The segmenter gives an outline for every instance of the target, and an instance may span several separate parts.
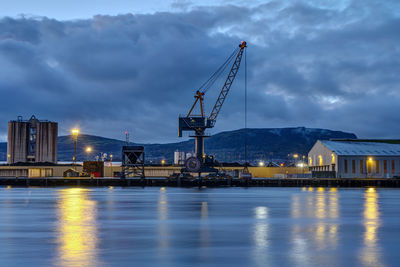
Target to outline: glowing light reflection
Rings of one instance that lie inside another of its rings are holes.
[[[169,232],[167,220],[168,218],[168,200],[166,190],[164,187],[160,188],[160,189],[157,208],[158,212],[158,220],[159,220],[158,224],[159,246],[160,248],[164,249],[169,247],[168,236],[168,232]]]
[[[361,260],[365,265],[370,266],[382,266],[383,264],[381,261],[381,249],[378,244],[378,230],[380,226],[379,197],[379,195],[374,188],[370,188],[365,191],[364,197],[364,214],[363,212],[364,220],[364,225],[365,229],[364,236],[364,247],[362,251],[360,256]]]
[[[98,265],[97,251],[98,237],[96,221],[97,217],[97,209],[96,211],[97,202],[89,199],[88,193],[89,189],[73,188],[59,190],[60,198],[58,205],[58,219],[59,223],[58,230],[58,244],[59,242],[58,251],[59,256],[57,266],[94,266]]]
[[[253,228],[253,239],[255,244],[254,257],[257,261],[257,265],[263,266],[268,263],[267,256],[268,254],[266,250],[269,246],[269,242],[268,238],[269,232],[269,225],[266,221],[268,217],[268,207],[259,206],[254,209],[254,215],[256,222]]]
[[[337,248],[338,239],[339,225],[337,221],[339,217],[339,209],[338,190],[334,188],[327,189],[322,187],[315,188],[309,187],[307,191],[302,190],[302,194],[293,195],[291,205],[291,212],[292,218],[296,219],[295,223],[298,219],[298,224],[294,223],[292,229],[292,251],[290,254],[293,258],[295,265],[306,266],[310,265],[309,259],[312,258],[310,251],[318,251]],[[313,225],[301,223],[303,218],[307,218],[316,221]],[[309,242],[309,239],[314,240],[314,248],[312,242]]]

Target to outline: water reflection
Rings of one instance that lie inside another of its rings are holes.
[[[206,202],[202,202],[201,211],[201,218],[203,219],[207,219],[208,217],[208,203]]]
[[[208,203],[205,201],[203,201],[201,205],[201,213],[200,232],[200,239],[199,237],[200,243],[200,247],[208,247],[210,243],[210,234],[209,230],[208,213]],[[202,255],[202,257],[206,258],[206,255]]]
[[[311,187],[307,189],[302,189],[303,194],[297,194],[292,196],[291,207],[291,215],[294,220],[295,218],[292,228],[292,255],[295,262],[300,265],[309,265],[309,262],[311,250],[316,250],[335,249],[338,244],[338,233],[339,227],[338,223],[339,215],[339,208],[338,193],[336,188],[331,188],[329,189],[321,187],[315,189]],[[315,221],[313,224],[303,224],[300,222],[305,218]],[[314,242],[309,242],[310,238]],[[313,243],[316,247],[312,248]]]
[[[374,188],[368,188],[364,194],[364,214],[363,212],[364,219],[363,223],[365,228],[364,237],[364,247],[362,251],[360,256],[362,261],[365,265],[382,266],[384,265],[381,261],[381,250],[378,243],[378,237],[377,233],[380,226],[380,216],[378,200],[379,200],[379,195]]]
[[[315,240],[317,245],[317,249],[321,250],[327,247],[334,248],[337,246],[337,239],[338,225],[335,220],[331,219],[337,219],[339,215],[338,212],[338,196],[336,188],[331,188],[328,192],[323,188],[318,188],[316,195],[316,212],[315,217],[319,219],[317,222],[315,233]]]
[[[159,247],[163,249],[167,248],[169,246],[168,241],[168,233],[169,231],[167,222],[168,216],[168,201],[167,197],[166,188],[165,187],[161,187],[160,189],[158,201],[157,205],[158,215],[158,221],[159,219],[158,225]]]
[[[87,189],[75,188],[70,188],[66,189],[58,190],[60,198],[57,204],[58,212],[58,254],[59,254],[57,266],[94,266],[99,264],[97,257],[98,234],[97,229],[97,202],[90,199],[88,194],[89,190]]]
[[[269,225],[267,221],[268,217],[268,207],[259,206],[259,207],[254,208],[254,217],[256,220],[255,224],[253,228],[253,239],[255,244],[254,257],[258,266],[264,266],[269,263],[267,257],[268,253],[267,250],[269,246],[269,241],[268,237],[269,233]]]

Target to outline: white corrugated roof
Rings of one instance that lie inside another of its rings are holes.
[[[375,142],[371,142],[337,141],[332,141],[322,140],[321,142],[338,155],[347,155],[349,156],[353,155],[368,156],[400,156],[400,144],[395,144]]]

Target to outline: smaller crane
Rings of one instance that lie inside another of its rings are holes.
[[[218,115],[222,107],[237,74],[239,70],[240,65],[244,50],[247,46],[246,42],[242,41],[238,47],[228,58],[225,62],[196,92],[194,96],[195,100],[186,117],[179,117],[179,127],[178,136],[182,137],[182,131],[193,131],[195,140],[195,156],[188,158],[185,163],[185,167],[181,172],[196,172],[200,174],[203,172],[217,172],[218,170],[214,168],[214,161],[213,157],[204,155],[204,138],[206,138],[205,131],[206,129],[214,127]],[[209,116],[205,117],[204,104],[204,97],[206,92],[216,80],[223,71],[234,58],[234,60],[228,75],[218,97],[218,98]],[[192,114],[198,102],[200,106],[200,114],[196,115]]]

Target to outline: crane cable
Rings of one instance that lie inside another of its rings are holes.
[[[247,50],[246,48],[244,52],[245,54],[245,91],[245,95],[244,99],[245,103],[245,121],[244,138],[244,147],[245,167],[247,168],[248,163],[247,160]]]
[[[211,76],[208,80],[199,87],[199,91],[203,93],[206,93],[212,86],[215,82],[221,75],[227,67],[234,57],[237,52],[239,48],[236,48],[232,53],[226,60]]]

